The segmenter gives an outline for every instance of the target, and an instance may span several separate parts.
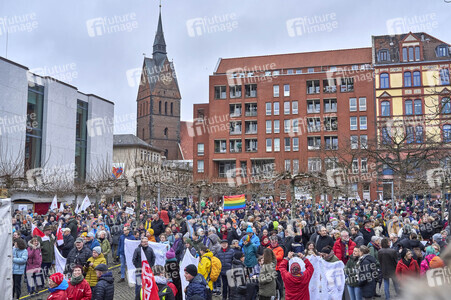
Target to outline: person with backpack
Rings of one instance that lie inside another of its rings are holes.
[[[152,268],[152,269],[154,276],[158,289],[158,295],[160,300],[175,300],[174,290],[169,286],[171,284],[165,276],[164,273],[165,275],[164,267],[160,266],[161,265],[157,265],[153,267]],[[141,299],[142,297],[142,288],[141,290]],[[172,287],[176,289],[177,290],[174,286]]]
[[[200,248],[200,255],[201,253],[200,261],[198,267],[198,273],[202,275],[205,279],[211,292],[213,291],[213,284],[218,278],[220,274],[222,268],[221,263],[217,257],[213,256],[213,254],[206,246],[202,245]]]

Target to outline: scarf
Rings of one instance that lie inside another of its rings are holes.
[[[409,267],[412,260],[412,258],[409,260],[408,261],[403,258],[402,259],[403,263],[408,267]]]
[[[74,286],[82,282],[84,278],[84,277],[85,276],[81,275],[77,277],[71,277],[70,283]]]
[[[66,290],[68,287],[68,283],[66,279],[64,279],[61,283],[61,284],[56,287],[52,288],[49,288],[50,293],[56,292],[58,290]]]

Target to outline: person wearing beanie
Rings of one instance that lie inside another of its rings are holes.
[[[420,269],[416,260],[413,259],[413,254],[411,250],[409,249],[404,248],[401,253],[401,258],[398,262],[396,269],[396,273],[397,277],[400,282],[404,282],[408,277],[417,277],[420,273]]]
[[[183,295],[182,294],[182,289],[180,273],[180,267],[174,251],[175,250],[171,249],[166,253],[166,260],[164,268],[165,271],[168,275],[172,282],[175,286],[177,290],[175,294],[175,299],[178,300],[182,300]]]
[[[229,299],[240,300],[245,300],[247,296],[246,275],[245,257],[242,252],[235,252],[233,258],[231,268],[232,271],[228,279],[230,283],[234,283],[229,285]],[[244,247],[247,245],[254,246],[248,242]]]
[[[244,254],[245,259],[244,260],[244,265],[248,268],[253,268],[258,263],[257,259],[258,253],[258,248],[251,240],[251,233],[250,233],[245,236],[244,236],[242,240],[243,244],[242,250]]]
[[[68,283],[64,277],[65,276],[61,273],[55,273],[50,276],[49,285],[49,289],[48,289],[51,294],[48,296],[47,300],[66,300],[67,298],[67,293],[66,291],[68,287]]]
[[[243,247],[244,241],[244,239],[246,239],[249,237],[251,243],[253,244],[258,248],[260,245],[260,240],[257,235],[255,235],[253,231],[251,226],[248,226],[246,230],[246,235],[243,236],[239,244],[240,247]]]
[[[78,265],[73,268],[73,272],[71,277],[69,283],[68,289],[66,290],[69,300],[84,300],[91,299],[92,295],[91,287],[88,282],[84,279],[83,272],[83,266]]]
[[[314,271],[313,265],[309,261],[302,253],[297,254],[298,258],[291,265],[288,271],[289,262],[294,256],[294,252],[289,252],[287,256],[280,265],[280,270],[281,274],[285,287],[285,300],[305,299],[309,299],[309,283]]]
[[[92,300],[107,300],[114,299],[114,279],[112,273],[105,264],[99,264],[95,269],[98,279],[98,283],[93,291],[93,295]]]
[[[101,250],[101,246],[97,246],[93,248],[92,252],[92,256],[88,259],[85,267],[84,270],[86,274],[86,280],[92,288],[96,286],[98,279],[95,271],[95,267],[101,264],[106,264],[106,260]]]
[[[200,297],[205,300],[207,296],[206,293],[206,288],[207,283],[205,279],[202,275],[198,273],[197,268],[194,264],[189,264],[184,270],[184,274],[185,278],[189,283],[186,289],[185,296],[185,300],[193,300]]]

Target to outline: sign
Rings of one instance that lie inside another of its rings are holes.
[[[112,170],[112,172],[113,178],[118,179],[120,179],[122,176],[124,172],[125,163],[113,163]]]
[[[22,204],[19,204],[18,206],[18,210],[22,212],[24,211],[27,212],[27,205],[25,204],[26,205]]]
[[[133,208],[129,207],[128,206],[125,210],[126,213],[132,215],[134,214],[134,212]]]

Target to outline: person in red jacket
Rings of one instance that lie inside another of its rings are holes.
[[[49,289],[48,289],[51,294],[48,296],[47,300],[68,300],[67,293],[66,291],[68,287],[68,283],[64,277],[65,276],[61,273],[55,273],[50,276],[49,283]]]
[[[160,218],[163,222],[166,227],[169,224],[170,220],[168,213],[168,211],[164,208],[158,213]]]
[[[399,282],[402,282],[406,280],[406,278],[411,277],[415,277],[419,276],[420,270],[419,266],[416,260],[412,259],[413,253],[412,255],[412,250],[404,248],[401,253],[401,258],[398,262],[395,272]]]
[[[84,279],[83,272],[83,266],[78,265],[73,268],[72,278],[71,277],[67,291],[68,299],[71,300],[90,300],[92,296],[91,288],[88,282]]]
[[[337,239],[333,247],[333,251],[337,258],[342,261],[346,266],[346,264],[353,252],[354,248],[356,245],[356,243],[349,239],[349,233],[346,231],[342,231],[341,234],[341,238]]]
[[[303,260],[303,267],[297,262],[293,262],[288,272],[288,265],[289,259],[293,258],[294,252],[289,252],[287,257],[282,262],[280,266],[280,270],[285,287],[285,300],[295,300],[299,299],[308,300],[310,299],[309,290],[309,283],[314,271],[313,265],[305,257],[302,253],[298,253],[298,257]]]

